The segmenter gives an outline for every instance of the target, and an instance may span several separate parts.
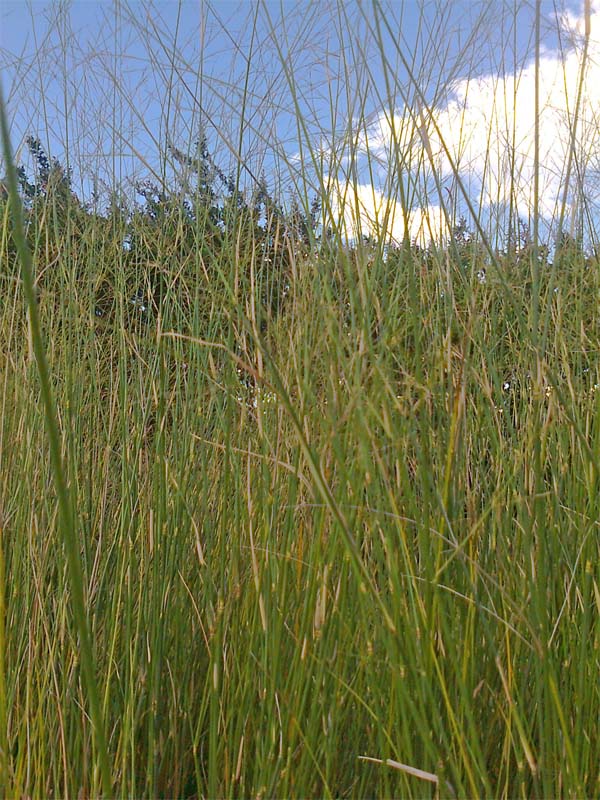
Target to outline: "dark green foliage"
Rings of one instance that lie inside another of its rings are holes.
[[[81,312],[104,325],[121,325],[138,331],[171,309],[189,319],[209,316],[216,303],[224,310],[255,292],[262,327],[282,310],[289,287],[291,259],[308,252],[315,243],[319,202],[316,198],[306,214],[296,200],[288,213],[271,195],[264,174],[257,178],[250,191],[240,192],[233,176],[224,174],[210,152],[205,134],[200,134],[190,155],[170,144],[169,151],[180,169],[175,187],[160,186],[150,179],[137,181],[134,188],[143,201],[132,207],[116,186],[104,214],[99,215],[72,193],[72,175],[56,158],[50,159],[38,138],[26,139],[34,164],[34,175],[29,179],[23,166],[19,170],[19,183],[27,215],[27,237],[36,264],[38,293],[47,296],[55,291],[54,266],[60,254],[68,253],[78,296],[85,299]],[[9,243],[9,262],[14,264],[15,252]],[[231,298],[230,285],[235,286],[235,296]],[[0,195],[0,206],[7,199]]]

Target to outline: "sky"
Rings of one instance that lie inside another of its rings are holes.
[[[445,211],[440,196],[450,212],[455,204],[470,218],[457,177],[457,172],[479,219],[498,231],[500,218],[506,222],[507,209],[513,208],[517,216],[530,226],[535,203],[535,101],[536,69],[533,49],[518,65],[487,64],[479,74],[459,75],[451,84],[442,102],[429,109],[423,99],[420,112],[400,107],[392,115],[384,108],[363,134],[360,146],[383,164],[383,174],[391,174],[390,163],[398,160],[398,152],[413,154],[422,146],[421,197],[411,221],[411,238],[441,238],[447,229]],[[558,43],[542,42],[539,72],[539,161],[537,205],[545,232],[557,234],[557,228],[572,235],[598,239],[600,188],[600,3],[591,3],[587,20],[588,43],[584,58],[586,20],[580,9],[568,10],[560,20],[561,38]],[[357,191],[366,212],[365,226],[391,208],[394,220],[387,225],[396,240],[402,240],[406,222],[397,205],[386,200],[393,192],[378,189],[372,180],[358,183]],[[433,164],[438,180],[434,183],[423,174],[432,171]]]
[[[36,134],[50,153],[72,168],[75,192],[87,200],[93,187],[105,199],[116,185],[135,197],[135,181],[146,178],[172,185],[179,167],[169,155],[168,143],[186,151],[203,130],[223,171],[239,171],[240,184],[249,188],[261,173],[280,196],[309,198],[326,186],[331,212],[350,232],[377,233],[383,226],[390,237],[401,242],[406,229],[411,239],[444,238],[448,222],[464,215],[470,224],[505,232],[517,216],[530,222],[534,208],[535,4],[526,0],[366,2],[180,2],[76,1],[68,3],[0,0],[0,75],[11,121],[12,143],[20,161],[27,163],[25,136]],[[541,2],[539,212],[549,236],[559,224],[566,230],[596,232],[600,202],[600,0],[591,0],[590,26],[583,78],[584,2]]]

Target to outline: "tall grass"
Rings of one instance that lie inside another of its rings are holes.
[[[207,254],[206,229],[199,214],[191,260],[180,261],[181,216],[149,230],[140,217],[104,219],[67,204],[66,232],[57,198],[48,192],[30,254],[10,244],[19,235],[17,198],[2,203],[0,331],[2,368],[0,447],[0,762],[6,796],[325,797],[591,797],[600,793],[600,754],[599,395],[598,261],[575,247],[558,249],[553,267],[541,260],[539,243],[503,252],[452,158],[457,201],[470,208],[475,235],[419,249],[406,238],[390,248],[391,212],[383,207],[372,240],[350,248],[340,216],[346,201],[360,225],[359,162],[365,151],[374,176],[379,156],[366,135],[372,98],[390,110],[406,102],[407,116],[391,120],[389,195],[395,196],[406,221],[415,202],[433,193],[451,227],[458,223],[436,160],[435,104],[446,88],[402,47],[391,10],[375,5],[353,15],[336,8],[337,25],[348,41],[328,95],[332,124],[316,132],[293,56],[311,36],[312,16],[280,26],[266,6],[252,14],[253,59],[270,46],[284,80],[272,86],[293,110],[302,160],[297,162],[255,119],[259,85],[251,58],[220,99],[240,112],[238,131],[221,129],[240,189],[249,170],[256,177],[269,137],[308,214],[313,191],[322,196],[322,236],[305,245],[287,238],[288,270],[270,269],[242,214],[232,216],[217,262]],[[166,126],[177,124],[179,90],[202,98],[203,70],[191,88],[184,48],[164,35],[162,53],[168,53]],[[111,63],[116,186],[126,110],[136,110]],[[130,280],[145,286],[158,269],[166,290],[146,322],[132,304]],[[122,242],[126,226],[154,252],[133,274]],[[111,315],[96,317],[98,296],[106,282],[117,288]],[[163,161],[155,176],[166,184],[174,165],[166,143],[154,131]],[[426,55],[436,38],[423,15],[420,42]],[[65,129],[73,107],[64,81]],[[5,161],[10,162],[7,126],[3,127]]]

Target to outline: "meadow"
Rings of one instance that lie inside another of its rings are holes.
[[[408,239],[391,245],[385,231],[350,243],[335,220],[325,172],[290,211],[274,200],[262,183],[251,197],[219,171],[201,139],[191,206],[148,185],[142,211],[94,213],[72,194],[68,172],[30,140],[38,178],[14,172],[5,106],[2,130],[8,194],[0,199],[0,783],[5,797],[428,797],[467,798],[592,797],[600,795],[600,474],[600,261],[595,249],[564,234],[551,256],[541,242],[536,222],[499,248],[480,220],[456,222],[443,245],[418,246]],[[198,183],[209,169],[226,202]]]

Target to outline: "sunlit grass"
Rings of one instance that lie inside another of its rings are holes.
[[[90,796],[149,797],[591,797],[599,794],[600,488],[598,261],[577,251],[557,253],[556,268],[539,269],[537,247],[502,254],[480,225],[478,244],[460,241],[424,252],[405,243],[388,250],[384,219],[380,240],[349,249],[326,195],[322,215],[332,237],[295,249],[287,274],[266,275],[241,219],[235,219],[218,265],[201,255],[205,230],[196,230],[197,261],[190,270],[178,262],[178,244],[168,231],[133,230],[158,246],[155,261],[127,273],[121,233],[88,216],[74,240],[55,239],[51,207],[34,246],[28,308],[21,293],[21,268],[29,258],[9,248],[10,206],[2,202],[0,497],[0,647],[0,762],[7,796]],[[300,110],[299,89],[281,48],[291,102],[296,104],[305,158],[323,191],[348,154],[323,164]],[[167,290],[157,309],[144,316],[151,300],[142,288],[158,262]],[[60,440],[52,462],[44,414],[44,399]],[[117,288],[109,313],[99,301],[105,282]],[[275,285],[283,298],[275,313],[267,300]],[[48,386],[38,376],[43,344]],[[84,650],[88,634],[96,662]]]

